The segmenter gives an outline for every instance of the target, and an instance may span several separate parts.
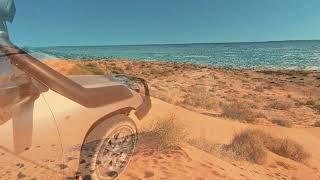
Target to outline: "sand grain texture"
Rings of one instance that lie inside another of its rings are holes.
[[[193,179],[197,180],[206,179],[313,179],[320,179],[320,153],[318,145],[320,145],[320,129],[312,125],[320,119],[319,111],[317,104],[320,99],[320,72],[314,71],[297,72],[293,71],[239,70],[229,70],[200,66],[159,62],[136,62],[125,60],[95,61],[70,61],[48,60],[44,62],[66,75],[70,74],[70,70],[76,65],[85,66],[89,64],[101,70],[106,74],[114,72],[131,74],[146,78],[151,86],[152,102],[153,106],[150,112],[139,126],[148,127],[154,120],[165,118],[170,114],[174,114],[176,121],[183,123],[187,130],[189,138],[203,138],[215,145],[225,145],[230,143],[234,134],[248,128],[260,129],[277,137],[288,138],[294,140],[300,144],[311,154],[311,158],[305,163],[296,162],[267,151],[267,161],[260,165],[227,157],[217,153],[207,153],[184,142],[177,149],[170,149],[159,152],[148,148],[147,144],[139,147],[129,166],[120,179]],[[275,119],[281,119],[292,122],[292,128],[282,127],[271,122]],[[244,119],[234,119],[231,113],[239,113]]]

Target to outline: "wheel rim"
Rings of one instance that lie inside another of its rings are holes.
[[[111,132],[109,136],[105,139],[100,149],[96,160],[95,167],[96,174],[99,179],[113,179],[117,177],[121,174],[128,164],[131,157],[133,153],[137,139],[135,131],[131,127],[123,126]]]

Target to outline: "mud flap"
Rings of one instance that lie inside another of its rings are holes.
[[[34,97],[29,97],[22,101],[14,107],[12,118],[13,122],[13,132],[14,152],[18,154],[23,152],[27,150],[31,147],[32,143],[33,125],[33,115],[34,103],[36,98]]]

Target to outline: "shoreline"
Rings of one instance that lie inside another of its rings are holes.
[[[296,71],[301,72],[299,71],[314,72],[320,72],[320,67],[316,67],[312,66],[303,68],[289,67],[258,67],[260,66],[254,67],[242,67],[238,68],[230,67],[219,66],[207,64],[201,64],[185,62],[178,62],[166,60],[158,60],[140,59],[120,58],[100,59],[65,59],[53,57],[49,57],[51,58],[39,60],[41,61],[56,60],[60,60],[76,62],[93,62],[98,61],[96,62],[105,61],[113,61],[118,60],[123,61],[144,62],[149,62],[154,63],[161,62],[170,64],[191,65],[208,68],[220,69],[231,70],[236,70],[234,71],[241,70],[264,71]]]

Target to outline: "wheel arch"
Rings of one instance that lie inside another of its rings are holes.
[[[134,108],[130,107],[124,107],[126,108],[122,108],[112,112],[106,115],[105,115],[94,122],[88,130],[85,135],[81,144],[81,150],[83,145],[84,144],[86,139],[92,130],[94,130],[99,124],[108,119],[116,115],[120,115],[122,114],[127,116],[133,109],[134,111]]]
[[[133,110],[135,110],[134,108],[130,107],[127,107],[120,109],[110,113],[102,117],[95,121],[87,131],[83,139],[81,144],[80,151],[79,165],[77,169],[78,169],[76,173],[76,177],[80,177],[80,173],[83,169],[81,168],[80,163],[82,159],[81,157],[82,151],[86,142],[86,140],[92,131],[94,131],[96,127],[97,127],[102,123],[115,116],[119,115],[123,115],[128,117],[129,113]],[[135,124],[136,127],[136,123],[133,119],[133,123]],[[131,117],[130,119],[132,120]]]

